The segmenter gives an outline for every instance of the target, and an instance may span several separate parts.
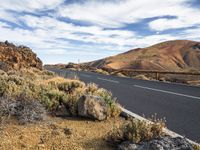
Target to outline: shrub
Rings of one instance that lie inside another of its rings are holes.
[[[78,101],[81,96],[82,95],[77,94],[79,93],[76,93],[68,95],[68,100],[66,104],[65,105],[69,112],[72,116],[77,116],[78,114]]]
[[[106,75],[110,75],[109,74],[107,71],[100,69],[96,69],[95,72],[98,73]]]
[[[43,105],[37,100],[29,98],[23,96],[19,96],[16,100],[10,99],[12,98],[2,97],[0,99],[0,113],[1,121],[3,121],[6,117],[7,119],[11,116],[12,116],[16,117],[20,124],[21,123],[23,124],[28,123],[33,123],[37,121],[42,121],[44,118],[46,114],[46,111]]]
[[[85,86],[84,83],[83,83],[79,81],[73,80],[71,81],[65,82],[58,84],[58,89],[61,91],[63,91],[69,94],[74,92],[75,90],[79,88],[83,88]]]
[[[0,69],[0,76],[7,76],[7,73],[4,71]]]
[[[16,103],[11,99],[10,99],[6,97],[0,97],[0,121],[1,123],[6,119],[15,114]]]
[[[68,99],[68,95],[65,93],[61,91],[55,90],[42,89],[40,93],[40,98],[41,100],[49,110],[54,111],[58,108],[59,105],[66,103]]]
[[[161,122],[156,122],[150,123],[145,121],[141,121],[137,119],[132,119],[127,123],[125,124],[121,127],[111,131],[112,132],[109,132],[107,139],[108,141],[114,144],[123,142],[124,141],[128,141],[136,143],[139,143],[143,141],[148,141],[154,138],[157,138],[163,135],[163,128],[165,127],[165,123],[160,121]]]
[[[132,77],[135,79],[146,80],[149,80],[149,78],[142,74],[138,75]]]
[[[108,117],[113,117],[117,116],[121,113],[121,109],[117,103],[115,98],[113,98],[112,93],[104,89],[99,89],[97,85],[93,83],[91,83],[86,86],[82,81],[76,80],[67,79],[60,77],[54,75],[54,73],[48,71],[44,71],[32,68],[33,69],[23,69],[16,71],[10,70],[6,76],[0,76],[0,96],[5,96],[12,97],[14,100],[22,94],[30,99],[35,99],[40,101],[48,110],[52,111],[56,111],[60,105],[65,105],[66,107],[72,115],[77,115],[77,103],[80,97],[85,94],[90,95],[99,96],[105,101],[109,108]]]
[[[96,93],[98,89],[98,86],[94,83],[89,83],[88,85],[87,83],[86,89],[86,93],[92,95]]]
[[[116,101],[116,98],[113,98],[112,93],[102,88],[101,88],[97,90],[96,95],[101,97],[106,102],[109,107],[110,111],[109,112],[108,117],[115,117],[119,116],[120,112],[121,114],[121,109],[119,105]]]
[[[43,105],[37,100],[29,98],[24,97],[20,97],[17,102],[15,115],[19,121],[19,122],[23,124],[28,123],[33,123],[35,122],[44,120],[46,115],[46,111]]]
[[[10,75],[8,79],[10,81],[16,82],[14,83],[17,85],[23,85],[24,82],[23,82],[25,79],[19,76],[15,75]]]
[[[194,150],[200,150],[200,146],[196,144],[193,144],[192,146]]]

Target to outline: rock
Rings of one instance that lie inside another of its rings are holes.
[[[33,53],[31,49],[27,47],[23,46],[16,46],[13,44],[7,41],[5,42],[0,42],[0,69],[7,71],[11,69],[20,70],[18,69],[24,68],[33,67],[41,70],[42,68],[42,61],[37,57],[35,53]]]
[[[97,120],[105,120],[107,117],[108,107],[104,100],[103,101],[100,97],[94,96],[85,95],[81,97],[78,102],[78,114],[79,116],[91,118]]]
[[[118,146],[118,150],[193,150],[192,146],[186,139],[179,137],[173,138],[169,136],[164,136],[166,137],[157,138],[159,139],[154,139],[148,142],[142,142],[138,144],[133,143],[129,142],[124,142]]]
[[[159,139],[155,139],[150,142],[149,145],[149,149],[152,150],[164,150],[169,149],[174,150],[172,149],[177,150],[193,150],[192,145],[185,139],[180,137],[172,138],[168,136],[164,137],[163,137]]]

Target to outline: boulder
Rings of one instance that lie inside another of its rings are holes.
[[[108,111],[108,107],[104,100],[102,98],[95,96],[85,95],[81,97],[78,102],[78,115],[84,117],[90,118],[101,121],[101,120],[105,120],[107,117]]]
[[[193,150],[192,146],[185,138],[177,137],[173,138],[169,136],[164,136],[166,137],[163,137],[146,142],[142,142],[138,144],[133,143],[129,142],[124,142],[120,145],[118,146],[118,150]]]

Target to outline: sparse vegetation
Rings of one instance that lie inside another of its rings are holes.
[[[140,75],[133,76],[134,79],[147,80],[149,80],[149,78],[144,75],[140,74]]]
[[[110,117],[114,117],[119,115],[121,111],[116,102],[115,98],[113,98],[112,93],[100,88],[96,85],[91,83],[87,85],[79,80],[71,79],[66,79],[62,77],[55,76],[55,74],[51,72],[45,70],[43,71],[35,69],[24,69],[19,71],[12,71],[12,70],[7,73],[1,71],[4,75],[0,77],[0,96],[5,96],[13,98],[11,99],[16,99],[22,94],[30,98],[40,102],[45,106],[48,111],[52,112],[57,111],[59,106],[64,105],[71,115],[76,116],[77,114],[77,103],[80,97],[85,94],[93,95],[98,96],[103,98],[108,105],[110,110],[108,116]]]
[[[96,69],[94,72],[106,75],[108,75],[110,74],[106,71],[102,69]]]
[[[136,119],[130,119],[129,121],[122,126],[118,128],[114,128],[111,132],[109,132],[107,140],[111,143],[114,144],[118,144],[123,142],[124,141],[129,141],[135,143],[139,143],[142,141],[148,141],[154,138],[157,138],[163,135],[163,129],[165,126],[165,122],[162,120],[156,120],[156,122],[151,123],[144,121],[143,121]]]
[[[192,146],[194,150],[200,150],[200,146],[196,144],[193,144]]]

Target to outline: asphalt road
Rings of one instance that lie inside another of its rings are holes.
[[[154,81],[147,81],[134,79],[109,76],[88,72],[67,71],[67,70],[52,69],[50,70],[59,73],[63,75],[68,75],[76,73],[81,80],[87,83],[93,82],[106,89],[112,92],[115,97],[117,97],[118,101],[122,106],[131,111],[139,115],[143,115],[147,118],[156,113],[159,119],[165,117],[167,121],[167,127],[171,130],[190,139],[195,141],[200,142],[200,87],[189,86],[185,85],[166,83]]]

